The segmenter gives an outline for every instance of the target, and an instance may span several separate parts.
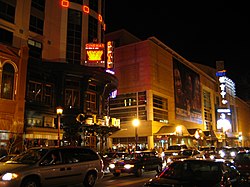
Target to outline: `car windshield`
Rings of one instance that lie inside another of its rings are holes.
[[[28,150],[16,156],[12,159],[9,161],[6,162],[8,163],[16,163],[29,164],[33,164],[40,160],[48,151],[47,149],[28,149]]]

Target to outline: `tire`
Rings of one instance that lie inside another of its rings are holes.
[[[120,176],[120,173],[113,173],[113,176],[117,177]]]
[[[161,165],[157,165],[157,166],[156,170],[157,174],[161,172],[162,170],[162,166]]]
[[[93,172],[89,172],[85,177],[85,178],[83,182],[84,187],[94,187],[96,183],[97,179],[97,177],[95,173]]]
[[[39,181],[35,178],[28,178],[24,179],[21,185],[21,187],[40,187],[40,185]]]
[[[143,169],[139,168],[138,168],[135,173],[135,176],[140,177],[141,177],[143,173]]]

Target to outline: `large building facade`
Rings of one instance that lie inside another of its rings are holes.
[[[203,145],[210,145],[218,147],[227,145],[236,146],[249,145],[249,137],[247,130],[243,133],[243,126],[247,127],[248,121],[243,119],[242,114],[239,115],[239,109],[237,103],[238,99],[235,93],[234,83],[226,75],[223,64],[218,60],[216,69],[190,62],[178,54],[156,38],[152,37],[142,41],[124,30],[120,30],[115,32],[107,34],[105,39],[114,41],[115,45],[115,72],[119,82],[118,91],[118,96],[110,100],[111,115],[120,119],[121,126],[121,130],[111,135],[109,139],[109,145],[113,145],[115,148],[124,147],[133,149],[137,142],[141,149],[162,148],[166,149],[169,145],[176,144],[185,144],[191,147],[197,147]],[[221,120],[220,113],[226,116],[226,118],[229,122],[229,126],[226,130],[226,123],[218,124]],[[140,125],[135,128],[132,123],[134,118],[140,119]],[[249,115],[249,106],[244,102],[245,113]],[[242,133],[245,134],[242,140]]]
[[[113,66],[111,44],[107,45],[104,41],[105,24],[104,19],[103,0],[97,0],[86,1],[80,0],[10,0],[0,0],[0,71],[1,98],[0,121],[0,143],[9,146],[10,151],[16,147],[22,148],[32,146],[51,145],[64,144],[83,144],[101,150],[105,148],[105,142],[108,135],[118,129],[119,124],[115,122],[111,125],[108,102],[110,94],[116,90],[118,83],[117,79],[112,73]],[[63,113],[57,115],[56,110],[59,106],[63,108]],[[107,55],[109,60],[107,65]]]

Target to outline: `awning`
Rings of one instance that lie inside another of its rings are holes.
[[[218,140],[219,137],[217,137],[216,132],[212,130],[207,130],[202,132],[205,134],[205,138],[208,140]]]
[[[190,134],[185,126],[181,125],[175,125],[173,126],[162,126],[157,133],[154,133],[154,135],[177,135],[186,136],[190,136]],[[177,130],[178,127],[181,130]]]

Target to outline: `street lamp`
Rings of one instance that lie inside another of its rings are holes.
[[[58,123],[58,140],[57,145],[60,146],[60,121],[61,115],[63,112],[63,108],[59,106],[58,108],[57,106],[56,113],[57,111]]]
[[[140,121],[138,119],[134,119],[132,122],[132,123],[135,128],[135,144],[136,142],[135,147],[135,151],[137,151],[138,138],[138,134],[137,129],[139,125]]]

